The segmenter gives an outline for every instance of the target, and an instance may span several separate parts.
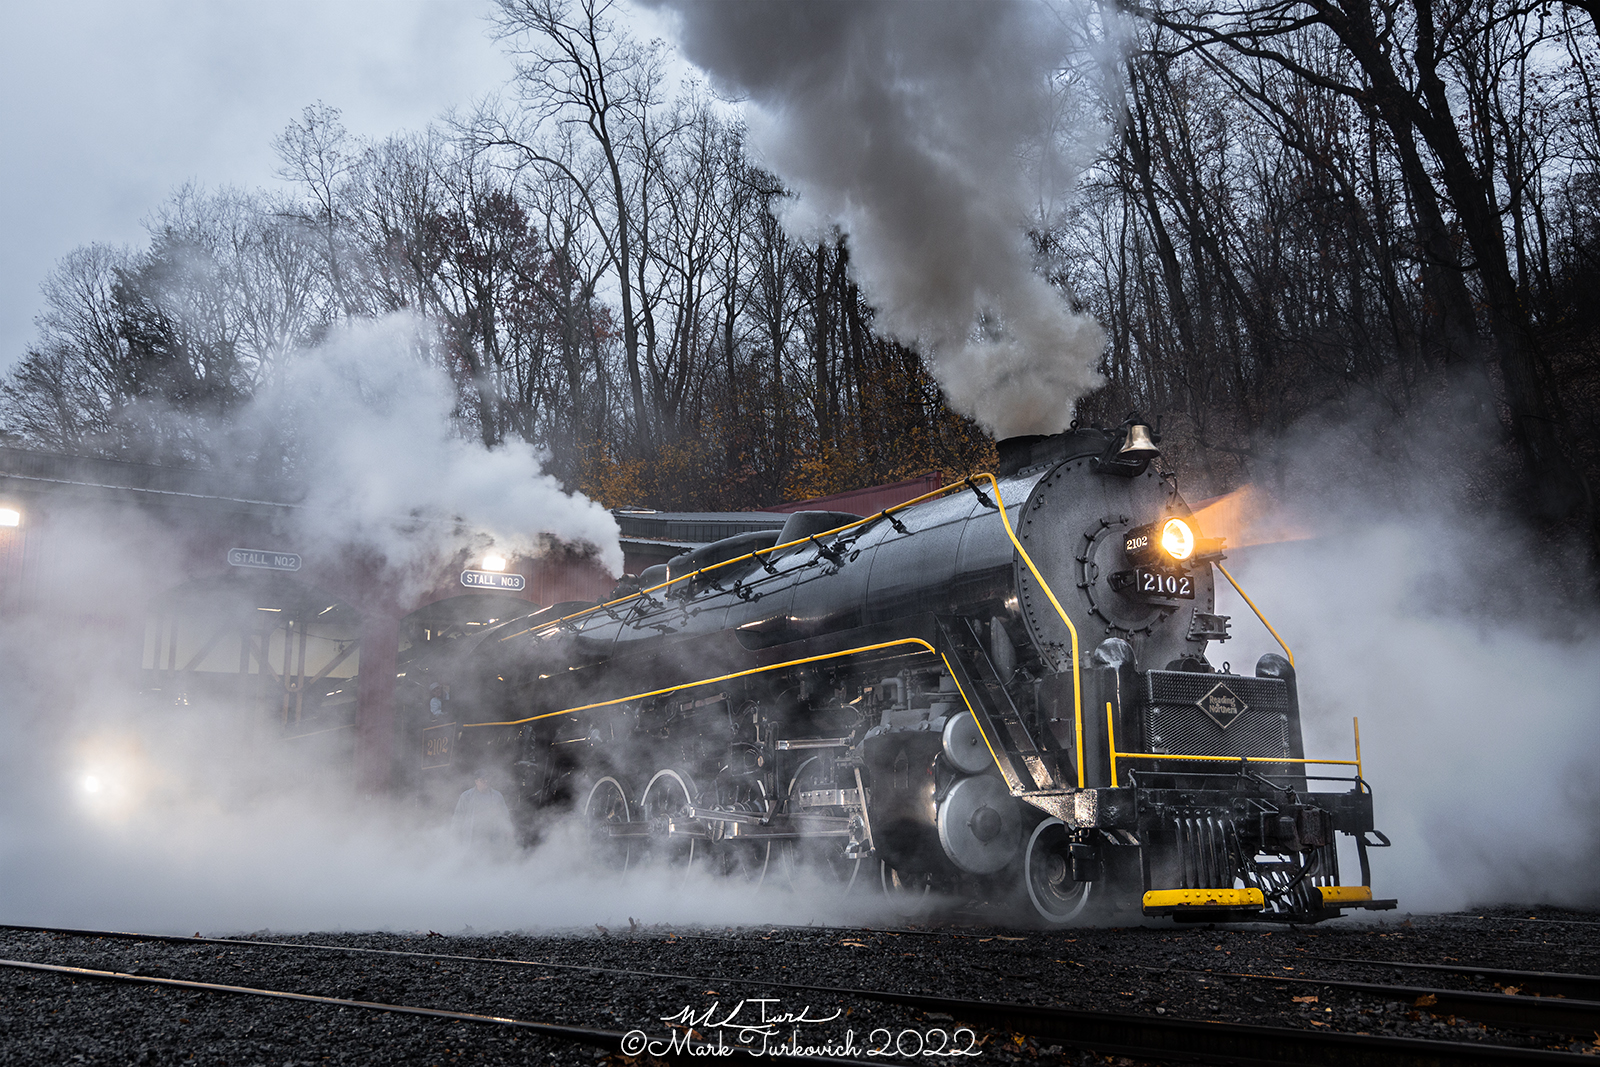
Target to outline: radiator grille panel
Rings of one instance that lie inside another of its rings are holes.
[[[1151,671],[1146,674],[1144,739],[1150,752],[1193,755],[1291,757],[1288,687],[1284,680],[1172,671]],[[1240,708],[1223,726],[1199,706],[1220,686],[1226,687],[1220,695],[1225,706]],[[1211,769],[1213,765],[1181,761],[1159,764],[1161,770],[1200,772]]]

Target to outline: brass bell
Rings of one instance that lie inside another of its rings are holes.
[[[1124,443],[1118,452],[1118,459],[1143,460],[1150,460],[1160,455],[1160,451],[1152,440],[1150,427],[1141,423],[1135,423],[1129,427]]]

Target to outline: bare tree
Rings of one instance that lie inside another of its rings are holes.
[[[497,0],[499,31],[518,61],[518,81],[524,113],[514,120],[487,113],[473,123],[473,134],[481,143],[511,148],[530,166],[550,169],[567,178],[580,191],[590,220],[602,240],[616,274],[626,370],[638,448],[647,451],[652,435],[645,399],[637,284],[639,227],[649,223],[636,217],[637,175],[631,172],[630,157],[638,157],[649,114],[657,104],[662,75],[660,46],[635,42],[610,21],[614,0]],[[554,128],[575,126],[586,134],[584,146],[598,154],[603,192],[587,180],[583,150],[574,138],[554,136]]]

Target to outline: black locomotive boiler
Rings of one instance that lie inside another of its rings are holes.
[[[1289,655],[1263,655],[1250,676],[1219,671],[1204,656],[1209,643],[1226,639],[1230,620],[1213,613],[1222,542],[1204,538],[1171,479],[1151,466],[1158,453],[1148,426],[1133,418],[1116,430],[1083,429],[1001,443],[999,469],[868,517],[800,511],[779,530],[726,538],[648,570],[607,604],[564,604],[496,625],[446,668],[455,706],[474,709],[452,737],[456,769],[493,764],[514,769],[526,817],[572,809],[583,821],[599,855],[617,865],[664,862],[704,866],[756,880],[799,866],[851,884],[1019,903],[1046,922],[1069,922],[1095,901],[1188,919],[1318,921],[1350,908],[1393,907],[1371,896],[1367,848],[1388,842],[1374,831],[1372,797],[1356,760],[1308,760],[1303,752],[1295,673]],[[1360,882],[1340,878],[1340,835],[1359,860]]]

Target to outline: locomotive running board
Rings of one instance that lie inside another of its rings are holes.
[[[731,811],[719,809],[689,807],[666,821],[666,837],[712,839],[708,824],[723,824],[725,836],[747,839],[788,839],[849,836],[851,821],[848,817],[800,813],[773,817],[769,822],[763,823],[764,816],[757,813]],[[641,839],[653,836],[652,823],[647,821],[603,824],[611,839]]]

